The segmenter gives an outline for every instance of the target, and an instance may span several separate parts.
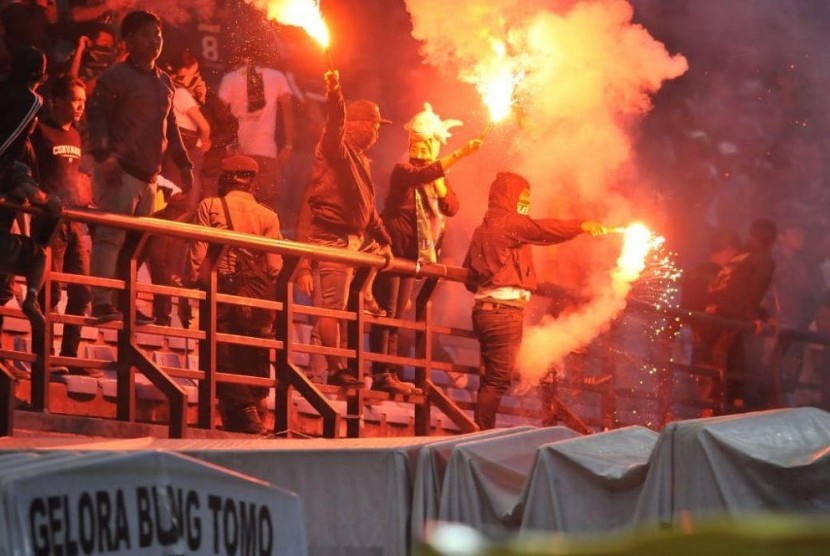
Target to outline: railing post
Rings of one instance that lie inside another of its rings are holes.
[[[275,366],[277,381],[275,392],[275,434],[281,436],[287,436],[290,429],[290,411],[291,403],[290,394],[293,353],[294,288],[293,283],[294,275],[300,259],[293,257],[283,257],[284,264],[277,279],[276,290],[276,301],[283,303],[283,310],[278,312],[274,326],[276,340],[283,340],[283,349],[276,352],[275,357]]]
[[[355,314],[356,320],[347,322],[347,330],[348,346],[355,348],[355,363],[358,379],[363,380],[366,363],[364,344],[364,334],[366,327],[364,310],[366,290],[372,283],[378,271],[373,267],[358,267],[351,285],[347,309]],[[363,389],[349,389],[347,395],[347,420],[346,424],[347,436],[351,438],[360,438],[360,430],[363,423]]]
[[[44,273],[43,298],[43,305],[41,309],[44,315],[45,322],[44,329],[39,331],[32,327],[31,347],[32,351],[37,357],[31,367],[32,371],[31,381],[31,403],[33,410],[43,412],[48,410],[49,404],[49,371],[48,358],[51,353],[52,346],[51,297],[51,247],[47,246],[45,250],[46,259]]]
[[[123,326],[118,332],[117,391],[117,416],[120,421],[134,422],[136,417],[135,378],[132,357],[128,356],[132,350],[132,344],[135,338],[135,325],[137,293],[137,275],[139,267],[138,257],[148,238],[148,234],[141,232],[129,232],[127,236],[118,261],[121,276],[125,277],[125,289],[118,294],[119,306],[123,316]]]
[[[198,383],[198,426],[204,429],[213,430],[215,426],[216,374],[216,363],[217,305],[216,298],[218,279],[216,268],[216,263],[223,255],[226,249],[223,245],[210,244],[201,268],[203,277],[206,271],[208,283],[200,285],[206,286],[206,298],[199,303],[199,328],[205,335],[204,341],[199,341],[199,367],[205,373],[205,378]]]
[[[438,278],[427,278],[423,283],[416,300],[416,321],[424,324],[424,331],[416,331],[416,356],[424,360],[424,367],[416,367],[416,386],[424,392],[423,403],[415,405],[415,419],[414,426],[416,435],[423,436],[428,436],[430,432],[431,402],[427,383],[431,375],[431,361],[433,349],[432,340],[432,330],[433,322],[431,298],[438,283]]]

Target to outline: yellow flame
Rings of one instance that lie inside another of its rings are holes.
[[[481,64],[478,69],[479,74],[476,80],[476,85],[483,102],[488,108],[492,122],[499,122],[509,115],[514,99],[515,88],[522,77],[522,73],[514,68],[515,60],[507,57],[507,50],[504,42],[493,39],[490,43],[495,56]]]
[[[267,17],[286,25],[296,26],[303,29],[325,49],[329,46],[330,37],[328,28],[321,14],[318,1],[313,0],[267,0]]]
[[[647,257],[650,251],[663,243],[664,237],[656,237],[643,223],[634,223],[620,230],[624,235],[624,239],[621,253],[617,261],[617,267],[615,273],[615,279],[630,283],[636,281],[645,267]]]

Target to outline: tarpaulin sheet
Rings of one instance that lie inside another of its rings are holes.
[[[635,523],[642,525],[661,525],[677,523],[681,517],[702,517],[720,514],[738,515],[770,512],[829,515],[830,511],[830,414],[816,408],[797,408],[670,423],[663,431],[654,450],[645,484],[635,515]]]
[[[463,443],[513,434],[534,429],[534,427],[528,426],[509,429],[499,429],[462,435],[424,445],[419,453],[414,484],[411,523],[411,529],[412,539],[423,539],[427,523],[438,518],[441,489],[447,464],[453,449]]]
[[[568,532],[610,531],[630,524],[646,477],[649,459],[658,437],[657,433],[646,428],[635,426],[598,434],[558,441],[539,448],[532,472],[522,495],[523,505],[522,530],[542,530]]]
[[[534,461],[537,449],[547,443],[579,436],[575,431],[565,427],[548,427],[460,444],[453,449],[447,468],[442,487],[439,514],[441,520],[465,523],[487,534],[500,535],[507,528],[518,528],[520,521],[517,511],[521,493]]]

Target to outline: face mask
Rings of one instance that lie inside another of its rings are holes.
[[[93,46],[88,51],[89,60],[96,65],[109,65],[114,62],[118,54],[116,49],[112,48],[97,46]]]
[[[529,191],[525,189],[519,197],[517,204],[517,213],[521,215],[528,215],[529,211],[530,202]]]

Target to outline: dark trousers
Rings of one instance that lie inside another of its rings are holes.
[[[405,310],[414,288],[414,278],[397,276],[384,273],[379,273],[376,278],[373,289],[374,296],[380,307],[385,310],[388,317],[395,318],[400,318]],[[373,352],[383,354],[398,355],[398,341],[399,331],[397,327],[383,326],[373,326],[370,335],[370,345]],[[389,365],[379,362],[373,362],[372,367],[374,375],[385,373]]]
[[[738,399],[743,400],[743,409],[749,411],[767,409],[771,405],[772,387],[772,380],[762,362],[763,339],[751,333],[741,332],[734,330],[723,330],[714,343],[712,357],[714,365],[723,370],[724,374],[727,402],[733,402]]]
[[[221,372],[268,378],[270,373],[269,349],[226,343],[217,343],[217,369]],[[217,310],[217,331],[233,334],[268,337],[275,318],[273,311],[221,304]],[[255,387],[237,384],[219,383],[217,387],[217,397],[238,406],[255,405],[267,396],[268,389],[261,387]],[[246,312],[256,312],[256,315],[246,314]],[[238,295],[246,295],[243,291]]]
[[[484,370],[479,389],[474,416],[475,421],[482,430],[495,428],[496,417],[502,396],[509,388],[523,334],[523,308],[488,302],[476,302],[472,313],[473,329],[479,341]]]
[[[56,229],[50,244],[52,257],[51,266],[52,271],[88,276],[90,261],[90,238],[83,223],[63,221]],[[67,303],[64,314],[80,316],[84,315],[91,298],[91,291],[89,286],[77,284],[67,284]],[[80,341],[81,327],[68,324],[64,326],[60,356],[77,357]],[[51,281],[51,309],[55,308],[60,301],[61,289],[61,282]],[[33,222],[33,229],[40,224]]]

